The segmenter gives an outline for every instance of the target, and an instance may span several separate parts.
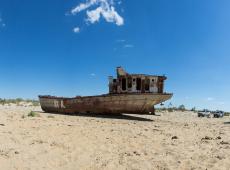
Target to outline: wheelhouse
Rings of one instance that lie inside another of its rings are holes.
[[[164,82],[167,78],[164,76],[147,75],[143,74],[129,74],[121,67],[117,67],[117,78],[113,78],[111,75],[109,78],[109,93],[111,94],[130,93],[157,93],[161,94],[164,93]]]

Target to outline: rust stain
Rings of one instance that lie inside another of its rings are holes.
[[[117,67],[117,77],[115,78],[109,75],[109,93],[104,95],[92,96],[83,96],[85,97],[78,96],[71,98],[60,97],[52,96],[39,96],[40,103],[43,110],[47,112],[68,113],[122,113],[143,114],[154,113],[154,105],[161,103],[171,98],[173,94],[164,92],[164,81],[167,79],[166,76],[160,76],[141,74],[129,74],[121,67]]]

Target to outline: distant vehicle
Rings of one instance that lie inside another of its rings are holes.
[[[216,110],[218,111],[213,112],[213,117],[216,118],[220,118],[224,117],[224,112],[222,111]]]
[[[205,109],[202,111],[198,111],[198,117],[209,117],[207,118],[211,117],[211,112],[209,110]]]

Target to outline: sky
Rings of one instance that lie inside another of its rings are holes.
[[[41,0],[0,0],[0,98],[14,98],[18,97],[36,99],[38,95],[52,95],[72,97],[78,95],[93,95],[104,94],[108,92],[108,75],[116,75],[115,70],[116,66],[123,66],[129,73],[142,73],[158,75],[165,74],[168,78],[165,84],[165,91],[173,93],[173,98],[166,105],[171,102],[174,107],[183,104],[188,108],[194,107],[199,108],[218,109],[230,111],[230,29],[230,0],[224,0],[144,0],[140,1],[136,0]]]

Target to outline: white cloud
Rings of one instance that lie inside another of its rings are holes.
[[[77,6],[73,9],[71,11],[72,14],[75,14],[80,12],[84,10],[85,10],[93,5],[97,4],[98,2],[98,0],[87,0],[87,2],[86,3],[82,3]]]
[[[213,101],[215,99],[213,97],[209,97],[208,96],[207,101]]]
[[[220,102],[216,102],[220,105],[224,105],[226,103],[222,101],[218,101]]]
[[[101,16],[102,9],[103,8],[99,7],[96,9],[91,11],[87,11],[87,17],[88,15],[87,21],[91,22],[92,23],[98,22]]]
[[[107,22],[114,23],[119,26],[121,26],[124,24],[124,20],[118,13],[115,8],[115,4],[114,0],[88,0],[84,3],[82,3],[77,6],[71,10],[71,12],[74,16],[75,15],[82,11],[87,10],[86,13],[87,17],[86,20],[87,22],[92,24],[98,22],[100,22],[99,21],[101,17],[105,19]],[[88,9],[94,6],[98,7],[95,9]]]
[[[90,76],[95,77],[97,75],[95,73],[91,73]]]
[[[127,40],[121,39],[116,40],[117,43],[123,43]]]
[[[3,21],[3,20],[0,15],[0,27],[5,27],[6,25]]]
[[[80,32],[80,28],[79,27],[75,27],[73,30],[74,33],[79,33]]]
[[[123,46],[125,47],[123,48],[133,48],[135,46],[131,44],[127,44]]]

